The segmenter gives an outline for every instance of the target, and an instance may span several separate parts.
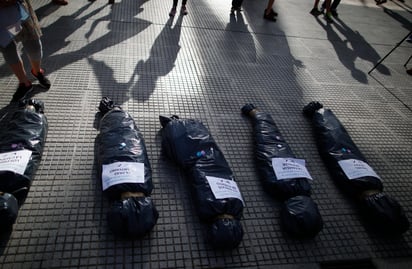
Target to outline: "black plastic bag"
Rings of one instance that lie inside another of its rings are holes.
[[[278,200],[283,202],[281,209],[281,222],[283,227],[291,236],[302,238],[315,236],[320,232],[323,226],[323,222],[316,203],[310,198],[311,188],[309,181],[311,177],[303,164],[299,163],[289,146],[284,139],[275,123],[270,115],[259,110],[252,104],[248,104],[242,107],[242,113],[252,119],[254,140],[255,144],[255,156],[258,171],[265,191]]]
[[[223,154],[206,127],[199,121],[192,119],[180,119],[176,116],[168,117],[159,116],[162,127],[162,148],[166,155],[177,163],[185,172],[190,184],[198,215],[201,220],[209,224],[207,233],[208,240],[215,248],[234,248],[238,246],[243,237],[243,230],[240,221],[243,212],[244,204],[233,174]],[[225,190],[228,192],[221,192]]]
[[[4,231],[11,228],[17,217],[19,208],[24,202],[27,196],[35,174],[40,163],[47,134],[48,128],[47,118],[44,114],[44,106],[41,101],[32,99],[25,99],[19,102],[18,107],[10,113],[11,118],[3,117],[0,123],[2,127],[0,129],[0,230]]]
[[[103,192],[109,198],[112,203],[107,215],[108,224],[113,233],[119,236],[129,237],[134,238],[143,236],[152,230],[158,219],[158,213],[150,196],[153,189],[152,176],[152,172],[143,137],[131,115],[112,103],[112,101],[106,97],[100,102],[99,109],[103,115],[100,120],[99,129],[100,133],[96,138],[97,158],[102,182]]]
[[[358,201],[360,208],[368,223],[381,232],[391,234],[401,234],[409,229],[409,222],[400,204],[392,198],[383,193],[383,185],[380,178],[369,165],[360,150],[355,144],[344,127],[331,110],[323,108],[323,105],[318,102],[312,102],[304,107],[303,111],[306,116],[312,119],[317,144],[319,152],[335,182],[346,193]]]

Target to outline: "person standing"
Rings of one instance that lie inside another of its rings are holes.
[[[21,41],[30,61],[31,67],[31,72],[34,77],[36,77],[42,87],[49,89],[51,84],[45,75],[45,71],[41,68],[42,52],[42,44],[40,38],[42,34],[37,17],[32,7],[31,0],[22,0],[18,1],[29,15],[26,20],[17,22],[19,25],[21,22],[21,31],[17,33],[5,46],[0,46],[0,50],[6,62],[10,67],[12,71],[18,79],[19,83],[17,90],[13,96],[12,101],[17,101],[21,99],[29,92],[33,89],[32,83],[27,76],[22,60],[17,48],[17,43]],[[10,0],[0,0],[0,12],[7,10],[5,2],[13,2]],[[7,30],[5,31],[1,31],[1,34],[8,34]]]
[[[176,14],[177,10],[178,0],[173,0],[173,5],[171,11],[169,12],[169,16],[172,17],[174,17]],[[183,15],[187,15],[188,13],[187,8],[186,10],[186,6],[187,0],[182,0],[181,13]]]

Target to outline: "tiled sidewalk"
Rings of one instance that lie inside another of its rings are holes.
[[[337,114],[376,172],[382,177],[386,192],[400,202],[412,222],[412,135],[412,76],[407,75],[403,66],[412,53],[411,44],[404,42],[380,65],[369,76],[368,71],[412,30],[412,0],[390,1],[380,7],[372,1],[343,0],[339,7],[339,19],[329,26],[322,17],[315,18],[309,14],[314,1],[290,0],[276,0],[274,7],[279,14],[276,24],[262,19],[266,0],[244,0],[243,12],[230,16],[231,1],[207,0],[188,0],[188,16],[171,19],[167,16],[173,0],[119,0],[112,6],[103,1],[69,0],[69,6],[58,7],[45,0],[34,1],[43,28],[44,64],[53,85],[48,92],[36,87],[34,97],[44,101],[49,122],[49,131],[42,161],[27,199],[21,209],[12,233],[2,238],[0,245],[0,268],[9,268],[319,268],[410,268],[412,264],[412,231],[399,238],[384,238],[369,232],[362,223],[355,204],[341,193],[332,181],[318,154],[310,125],[301,112],[303,106],[313,100],[318,100]],[[153,171],[154,189],[152,197],[161,216],[152,233],[143,239],[131,241],[115,238],[107,228],[106,213],[108,202],[102,194],[94,158],[94,140],[97,134],[95,116],[101,96],[110,96],[134,117],[144,136]],[[235,175],[246,204],[242,221],[246,233],[239,247],[230,251],[217,251],[205,242],[205,227],[198,219],[183,172],[162,155],[160,144],[158,115],[171,115],[202,120],[208,127],[224,153]],[[325,225],[319,235],[310,241],[295,240],[282,233],[279,216],[280,203],[266,194],[260,184],[253,160],[252,130],[249,120],[241,116],[240,107],[250,102],[271,114],[296,155],[306,160],[308,169],[313,177],[313,199],[319,206]],[[0,57],[1,108],[6,107],[14,93],[17,82]]]

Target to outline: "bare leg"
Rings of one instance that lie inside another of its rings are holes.
[[[275,1],[276,0],[269,0],[267,6],[265,10],[266,15],[269,15]],[[318,1],[320,0],[316,0]]]
[[[31,66],[32,68],[32,72],[35,74],[39,74],[41,70],[41,61],[38,61],[30,60]]]
[[[11,64],[10,67],[18,79],[19,81],[19,83],[23,83],[26,85],[24,86],[29,86],[31,83],[28,78],[22,62],[20,60],[19,62],[15,64]]]

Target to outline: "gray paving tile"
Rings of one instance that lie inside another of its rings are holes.
[[[372,1],[346,0],[339,7],[339,20],[328,26],[321,16],[316,19],[309,14],[313,1],[276,1],[274,8],[280,13],[276,23],[264,21],[262,17],[266,0],[244,1],[242,14],[229,15],[231,1],[201,0],[188,2],[189,15],[171,20],[168,15],[172,1],[121,0],[112,6],[103,1],[92,2],[73,0],[65,7],[54,6],[47,0],[41,0],[34,3],[43,28],[44,66],[53,85],[49,92],[36,88],[33,96],[44,101],[50,126],[43,158],[27,199],[21,209],[12,233],[0,240],[0,267],[5,268],[305,268],[325,268],[327,264],[342,261],[363,265],[372,263],[376,268],[409,268],[411,263],[412,234],[410,230],[400,238],[383,238],[369,232],[363,224],[355,204],[340,192],[331,179],[318,154],[310,125],[300,112],[304,104],[313,100],[319,100],[336,113],[368,160],[384,181],[385,192],[397,199],[411,220],[411,140],[412,77],[407,75],[403,66],[411,52],[411,45],[405,41],[377,68],[369,76],[368,71],[398,43],[411,29],[411,0],[391,1],[379,7]],[[97,134],[96,107],[102,95],[111,97],[134,117],[145,139],[153,171],[154,190],[152,196],[161,217],[151,234],[141,240],[123,240],[113,236],[106,225],[106,210],[109,205],[102,193],[94,158],[94,140]],[[207,126],[222,149],[236,177],[246,203],[242,222],[245,232],[244,239],[238,248],[228,251],[213,250],[205,241],[205,225],[198,220],[185,175],[162,155],[158,119],[160,114],[200,119]],[[326,225],[320,234],[311,240],[295,240],[284,234],[280,225],[280,203],[266,194],[260,184],[253,158],[253,148],[250,122],[240,115],[240,107],[249,101],[271,114],[296,155],[307,160],[308,169],[314,178],[312,198],[317,202]],[[5,107],[13,95],[17,81],[0,57],[1,108]]]

